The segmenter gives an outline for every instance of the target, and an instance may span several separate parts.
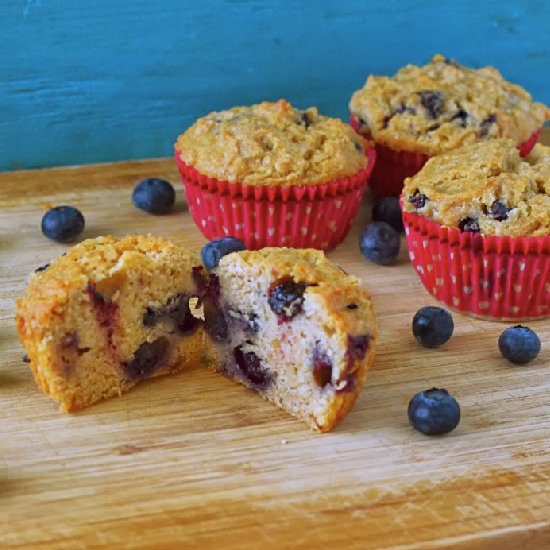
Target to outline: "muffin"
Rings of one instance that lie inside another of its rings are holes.
[[[504,320],[522,320],[549,316],[550,310],[550,148],[539,144],[523,160],[512,140],[496,139],[466,146],[430,159],[414,177],[406,179],[401,200],[404,222],[411,260],[425,287],[433,296],[458,310],[489,318]]]
[[[217,303],[227,321],[227,337],[218,339],[217,350],[218,356],[217,369],[227,376],[253,390],[318,431],[328,432],[346,415],[361,390],[368,368],[374,360],[378,330],[369,294],[360,285],[356,278],[348,275],[327,259],[321,251],[308,249],[265,248],[259,251],[242,251],[223,257],[211,275],[218,278],[220,291]]]
[[[190,211],[198,227],[208,239],[230,235],[242,239],[250,249],[272,246],[308,247],[330,249],[343,240],[356,213],[374,163],[374,152],[367,141],[355,133],[351,127],[338,119],[321,116],[314,107],[301,111],[283,99],[275,103],[265,102],[248,107],[237,107],[221,112],[214,112],[200,119],[179,137],[175,145],[175,156],[182,176]]]
[[[476,70],[465,67],[436,54],[426,66],[408,65],[400,69],[393,77],[369,76],[364,87],[353,94],[350,103],[352,125],[362,134],[374,140],[378,156],[370,187],[376,195],[400,194],[404,178],[413,176],[430,157],[473,143],[496,138],[509,138],[518,147],[522,155],[528,154],[537,140],[541,127],[550,117],[550,110],[541,103],[533,102],[530,95],[521,87],[506,81],[496,69],[487,67]]]
[[[97,401],[122,394],[144,379],[182,370],[201,361],[204,332],[200,321],[191,314],[189,299],[198,294],[191,269],[202,265],[197,255],[164,239],[150,236],[129,236],[124,238],[104,237],[83,241],[31,278],[24,297],[16,304],[16,326],[38,386],[59,403],[61,411],[77,411]]]

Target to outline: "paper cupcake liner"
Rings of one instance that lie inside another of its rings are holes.
[[[286,186],[254,186],[217,180],[200,173],[193,167],[182,161],[176,150],[175,156],[185,188],[189,210],[197,226],[206,238],[211,239],[226,236],[232,236],[242,239],[248,248],[252,250],[268,246],[280,246],[329,250],[338,245],[345,237],[357,212],[375,162],[376,154],[374,150],[367,150],[369,165],[352,176],[323,184]]]
[[[403,218],[410,259],[425,288],[437,299],[453,309],[488,319],[506,321],[517,321],[550,317],[550,237],[507,237],[483,236],[477,233],[462,232],[454,228],[446,228],[430,219],[403,211]]]
[[[400,194],[403,186],[404,179],[414,176],[423,166],[430,157],[425,154],[403,151],[397,151],[383,145],[376,143],[375,148],[377,155],[376,165],[369,182],[369,186],[372,191],[374,197],[391,196],[396,196]],[[518,146],[520,156],[526,156],[532,149],[540,136],[541,128],[533,133],[529,139]],[[352,115],[350,119],[350,124],[356,132],[371,140],[372,138],[368,132],[361,132],[361,126],[357,118]]]

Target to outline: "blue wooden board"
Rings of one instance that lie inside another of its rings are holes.
[[[389,74],[407,62],[424,63],[437,51],[471,66],[494,65],[509,79],[526,87],[536,99],[550,104],[550,2],[511,0],[490,1],[320,0],[285,1],[229,0],[159,0],[2,0],[0,7],[0,170],[171,155],[174,138],[200,115],[235,105],[285,97],[302,108],[315,104],[325,114],[346,117],[350,94],[361,86],[369,73]]]

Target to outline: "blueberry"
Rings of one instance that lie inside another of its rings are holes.
[[[417,209],[423,208],[424,207],[427,200],[430,200],[422,193],[421,193],[417,190],[414,194],[408,197],[408,201]]]
[[[381,265],[387,265],[393,263],[399,253],[400,243],[400,238],[398,232],[391,226],[387,223],[380,221],[376,221],[366,226],[360,235],[359,242],[360,249],[364,257],[371,262]]]
[[[387,196],[389,197],[383,197],[375,201],[372,211],[372,219],[375,221],[380,221],[385,222],[394,228],[398,232],[403,232],[404,229],[401,210],[399,204],[399,197]]]
[[[502,200],[496,200],[491,206],[489,212],[494,219],[498,221],[503,221],[508,219],[508,214],[510,210]]]
[[[234,237],[222,237],[209,242],[201,249],[201,258],[207,270],[209,271],[217,267],[222,257],[231,253],[234,252],[246,250],[246,246],[242,240]]]
[[[541,349],[541,342],[537,334],[530,328],[519,325],[506,329],[500,336],[498,342],[499,349],[504,358],[513,363],[518,364],[526,364],[536,358]]]
[[[152,342],[143,342],[134,353],[134,358],[128,362],[122,363],[122,368],[126,376],[130,380],[140,380],[150,375],[164,363],[169,354],[169,340],[165,337],[161,337]]]
[[[234,358],[238,368],[241,373],[251,384],[259,389],[266,389],[273,381],[271,373],[264,367],[260,358],[253,351],[243,352],[242,347],[239,346],[234,348]]]
[[[317,386],[323,388],[332,382],[332,374],[333,364],[329,357],[316,348],[314,351],[312,363],[313,363],[313,377]]]
[[[175,192],[173,186],[167,181],[157,178],[148,178],[139,182],[134,189],[132,197],[133,202],[136,207],[153,214],[165,214],[171,210],[175,201]]]
[[[440,91],[425,90],[420,92],[419,93],[420,97],[420,101],[422,105],[426,110],[430,119],[435,119],[442,114],[445,105],[443,97]]]
[[[52,208],[43,216],[41,224],[42,233],[47,237],[57,242],[64,243],[74,242],[84,229],[85,223],[84,217],[79,210],[73,207],[64,205]]]
[[[467,124],[468,114],[466,111],[461,108],[459,108],[459,110],[455,112],[456,113],[452,116],[451,121],[455,121],[455,120],[459,121],[459,125],[463,128],[466,128]]]
[[[438,435],[447,433],[455,429],[460,420],[460,407],[455,398],[444,389],[433,388],[420,392],[413,396],[409,403],[408,410],[408,415],[410,423],[416,430],[426,435]]]
[[[447,342],[453,334],[454,326],[453,320],[451,314],[446,310],[442,308],[433,306],[425,306],[417,311],[413,319],[412,326],[413,333],[418,343],[427,348],[435,348]]]
[[[479,223],[477,219],[472,217],[463,217],[459,222],[459,226],[460,232],[466,232],[479,233],[480,231]]]
[[[289,277],[275,282],[269,290],[268,303],[272,311],[282,319],[287,320],[291,319],[301,312],[304,299],[304,295],[306,284],[297,282]]]

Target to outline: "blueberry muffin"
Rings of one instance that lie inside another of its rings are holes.
[[[368,159],[365,155],[366,141],[341,120],[320,115],[315,107],[304,110],[297,109],[284,99],[274,103],[266,102],[250,106],[235,107],[225,111],[212,113],[196,121],[186,132],[179,136],[175,146],[176,152],[185,163],[193,166],[201,173],[219,180],[258,186],[312,185],[331,181],[352,175],[368,166]]]
[[[406,180],[402,197],[403,218],[410,258],[425,287],[433,296],[459,311],[488,319],[519,321],[547,317],[550,313],[550,167],[550,148],[538,144],[526,158],[522,160],[512,140],[497,139],[466,146],[431,158],[417,175]]]
[[[533,102],[531,96],[522,87],[504,80],[499,71],[491,67],[476,69],[468,68],[437,54],[426,66],[408,65],[402,68],[392,77],[370,76],[362,89],[355,92],[350,102],[351,112],[361,124],[362,130],[368,132],[375,142],[394,149],[422,153],[432,156],[468,144],[494,138],[510,138],[516,146],[528,140],[550,117],[550,110],[541,103]]]
[[[326,259],[321,251],[266,248],[260,251],[242,251],[223,257],[210,276],[219,283],[216,287],[217,304],[226,321],[226,329],[221,329],[219,319],[210,330],[216,343],[218,369],[229,377],[256,391],[265,398],[321,432],[329,431],[344,417],[357,397],[364,381],[367,369],[373,363],[378,332],[369,294],[359,285],[359,281]]]
[[[123,394],[143,379],[181,370],[202,360],[203,328],[191,312],[189,300],[198,293],[191,271],[202,264],[197,255],[164,239],[150,236],[129,236],[124,238],[102,237],[84,241],[31,277],[25,296],[17,302],[16,311],[17,330],[28,357],[37,385],[58,403],[62,411],[76,411],[102,399]]]
[[[457,228],[461,231],[479,232],[484,235],[509,236],[550,236],[550,147],[538,144],[526,158],[522,159],[511,140],[497,139],[463,147],[452,152],[439,155],[429,160],[420,172],[413,177],[406,180],[403,192],[403,209],[432,219],[446,227]]]
[[[175,145],[175,157],[181,172],[190,212],[198,227],[209,240],[229,235],[240,238],[251,249],[273,246],[311,247],[325,249],[334,248],[345,236],[356,213],[376,158],[367,141],[341,120],[320,115],[315,107],[300,111],[284,100],[273,103],[265,102],[251,106],[234,108],[221,112],[215,112],[201,118],[179,137]]]

